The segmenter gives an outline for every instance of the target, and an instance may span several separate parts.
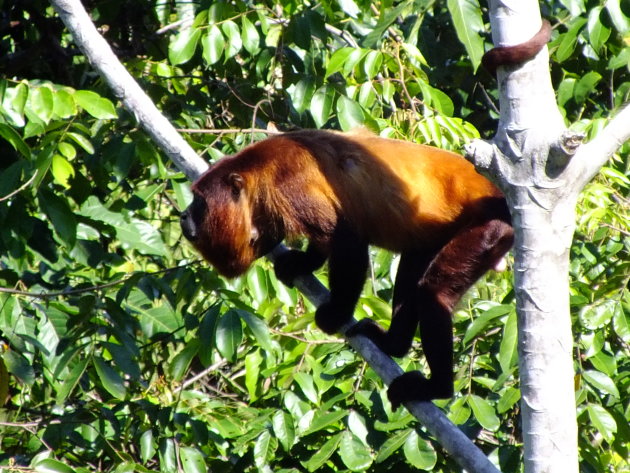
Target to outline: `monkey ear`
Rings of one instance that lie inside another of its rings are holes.
[[[254,226],[253,225],[250,231],[250,245],[253,246],[258,240],[260,235],[258,229]]]
[[[237,173],[230,173],[228,176],[228,184],[231,186],[234,197],[239,197],[242,189],[244,185],[244,181],[242,176]]]

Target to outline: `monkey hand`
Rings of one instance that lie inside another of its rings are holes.
[[[349,309],[329,301],[321,304],[316,311],[315,318],[316,323],[319,328],[326,333],[331,334],[337,333],[342,326],[347,323],[352,316],[353,312],[352,308]]]
[[[381,351],[390,356],[397,357],[401,357],[405,356],[408,350],[403,344],[393,341],[386,331],[381,328],[377,323],[370,319],[364,318],[348,329],[345,334],[346,336],[351,337],[358,335],[364,336],[372,341]]]
[[[302,275],[307,274],[303,267],[302,261],[304,252],[297,250],[290,250],[276,257],[274,264],[274,268],[276,276],[282,283],[289,287],[293,287],[295,278]]]
[[[412,401],[428,402],[434,399],[448,398],[453,396],[453,391],[452,382],[446,383],[438,383],[431,379],[427,379],[418,371],[412,371],[403,374],[393,380],[388,389],[388,398],[392,406],[392,410],[396,410],[401,404]]]

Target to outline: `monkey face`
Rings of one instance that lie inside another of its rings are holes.
[[[251,207],[247,194],[244,189],[245,182],[241,174],[233,173],[221,176],[211,170],[200,178],[193,186],[194,197],[192,203],[180,216],[180,222],[183,234],[219,273],[230,278],[243,274],[258,256],[258,232],[252,223]]]

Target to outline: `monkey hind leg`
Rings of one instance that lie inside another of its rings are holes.
[[[402,357],[406,355],[411,346],[418,327],[418,314],[421,308],[418,304],[417,290],[418,284],[432,259],[433,255],[429,253],[403,253],[401,257],[395,281],[392,308],[392,319],[389,330],[385,330],[372,320],[364,318],[348,330],[346,335],[351,336],[360,334],[370,339],[386,354],[396,357]]]
[[[502,220],[492,220],[476,227],[469,228],[454,237],[436,256],[428,267],[417,288],[416,295],[416,303],[419,308],[418,316],[421,342],[425,357],[432,376],[428,380],[418,381],[418,377],[404,378],[394,384],[390,396],[398,403],[403,402],[422,389],[427,390],[417,397],[421,400],[448,397],[453,393],[453,354],[452,311],[455,305],[472,284],[497,263],[512,244],[512,227]]]

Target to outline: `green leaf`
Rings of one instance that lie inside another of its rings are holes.
[[[345,431],[342,436],[339,448],[339,454],[344,464],[352,471],[364,471],[372,464],[373,460],[370,450],[357,438],[348,431]]]
[[[69,137],[73,140],[82,148],[89,154],[94,154],[94,148],[91,143],[87,138],[80,134],[75,132],[68,132],[67,135]]]
[[[337,72],[343,70],[348,60],[349,56],[355,52],[355,48],[343,47],[336,50],[332,55],[328,63],[325,74],[325,77],[328,77]]]
[[[337,450],[343,436],[346,432],[342,432],[327,440],[322,447],[317,450],[308,461],[302,463],[305,468],[310,472],[319,470]]]
[[[372,79],[376,77],[379,73],[383,62],[383,53],[380,51],[370,50],[365,57],[363,67],[368,79]]]
[[[159,453],[159,457],[160,471],[165,473],[176,472],[178,471],[178,464],[176,454],[176,448],[174,439],[170,438],[165,438],[163,437],[160,441]]]
[[[342,95],[339,98],[337,102],[337,114],[341,127],[345,132],[361,126],[364,122],[364,116],[363,111],[360,105],[347,97]]]
[[[254,461],[259,470],[266,466],[267,466],[269,460],[272,456],[274,451],[272,439],[270,432],[268,430],[264,430],[258,437],[254,445]]]
[[[277,410],[272,418],[272,427],[275,435],[286,452],[288,452],[295,443],[295,429],[292,417],[289,414],[282,410]]]
[[[142,462],[145,463],[152,459],[157,451],[156,447],[156,443],[152,431],[149,427],[140,437],[140,454]]]
[[[130,221],[126,221],[123,215],[111,211],[102,205],[96,196],[90,196],[81,207],[79,214],[97,221],[101,221],[113,226],[115,228],[117,237],[125,248],[134,249],[143,254],[166,256],[169,252],[163,242],[160,232],[156,229],[148,222],[136,219],[130,219]]]
[[[245,358],[245,383],[251,402],[255,401],[258,397],[258,389],[260,378],[261,380],[260,369],[264,361],[259,349],[249,353]]]
[[[392,455],[404,444],[408,437],[413,431],[413,429],[407,429],[403,430],[399,430],[392,435],[383,443],[379,449],[375,462],[380,463],[384,461]]]
[[[480,424],[481,426],[490,431],[495,432],[500,426],[500,422],[491,404],[486,400],[474,394],[467,397],[468,404],[471,408],[476,419]]]
[[[514,310],[513,306],[505,304],[506,305],[496,305],[485,311],[478,317],[474,319],[473,323],[469,325],[463,340],[463,344],[467,344],[481,332],[487,328],[497,318],[508,314]]]
[[[610,0],[605,2],[605,6],[612,21],[616,29],[623,35],[630,32],[630,17],[624,14],[621,8],[621,0]]]
[[[127,394],[122,377],[108,364],[100,357],[96,356],[93,359],[95,368],[103,387],[114,397],[121,400],[124,400]]]
[[[70,189],[69,179],[75,176],[74,167],[65,158],[58,154],[54,154],[52,160],[51,171],[55,182],[61,185],[67,189]]]
[[[79,382],[84,373],[88,363],[88,359],[86,358],[74,364],[74,365],[70,371],[58,385],[56,400],[59,404],[65,402]]]
[[[461,425],[465,423],[470,417],[471,410],[468,406],[465,397],[461,397],[454,400],[449,409],[448,417],[453,423],[457,425]]]
[[[179,456],[183,469],[184,473],[203,473],[207,472],[207,470],[203,454],[199,450],[195,448],[191,447],[179,446]]]
[[[242,340],[242,329],[241,320],[235,310],[229,310],[219,320],[216,331],[216,340],[217,348],[223,357],[225,357],[230,362],[234,361],[237,350]]]
[[[115,107],[109,99],[105,98],[94,92],[86,90],[80,90],[75,92],[74,97],[79,106],[92,116],[98,119],[116,119],[117,117]]]
[[[510,409],[520,400],[521,396],[520,388],[509,387],[501,396],[497,404],[497,412],[501,414],[506,412]]]
[[[323,127],[329,119],[332,112],[334,97],[335,93],[333,88],[328,86],[321,86],[315,93],[311,101],[311,114],[318,128]]]
[[[349,17],[357,18],[360,12],[361,11],[357,5],[354,0],[337,0],[337,2],[345,14],[346,13]]]
[[[54,91],[54,97],[53,112],[55,116],[63,119],[75,116],[77,114],[77,110],[74,95],[74,90],[67,88],[60,88]]]
[[[11,124],[17,127],[23,127],[25,124],[24,113],[29,91],[29,87],[24,83],[19,83],[16,87],[5,89],[4,96],[0,102],[0,113],[9,118]],[[6,80],[2,82],[6,87]]]
[[[586,11],[585,0],[560,0],[560,3],[566,7],[570,12],[572,16],[578,16],[582,13]]]
[[[614,435],[617,431],[617,424],[613,416],[602,406],[595,404],[589,404],[587,407],[587,411],[590,419],[593,425],[602,436],[610,443],[614,438]]]
[[[193,56],[202,33],[201,29],[191,27],[183,30],[173,39],[169,45],[169,60],[173,66],[185,63],[190,60]]]
[[[359,90],[358,103],[365,109],[370,109],[374,103],[376,99],[376,94],[373,86],[371,82],[366,82],[361,85]]]
[[[576,84],[574,91],[574,96],[577,103],[580,104],[584,103],[589,95],[594,91],[596,84],[603,78],[600,74],[594,71],[590,71],[583,76]]]
[[[431,443],[424,439],[420,438],[415,430],[411,431],[404,445],[404,451],[405,457],[409,463],[417,469],[426,470],[432,470],[437,461],[437,455]]]
[[[313,382],[312,375],[308,373],[300,372],[294,373],[294,378],[302,390],[304,394],[311,402],[315,404],[319,404],[319,396]],[[322,417],[325,418],[325,416]]]
[[[311,77],[307,77],[300,80],[295,86],[291,94],[293,106],[298,113],[302,113],[310,108],[311,101],[315,91],[315,80]]]
[[[65,158],[70,159],[70,160],[75,158],[76,156],[76,149],[72,144],[65,142],[60,142],[58,145],[58,150]]]
[[[627,344],[630,344],[630,324],[626,313],[622,308],[620,303],[614,312],[613,320],[613,324],[614,330],[618,337],[622,340]]]
[[[31,387],[35,381],[35,373],[29,361],[21,354],[9,349],[1,355],[5,363],[8,372],[14,375],[23,383]]]
[[[212,352],[215,346],[216,340],[216,330],[219,320],[220,304],[216,304],[209,309],[204,316],[199,326],[198,335],[200,340],[199,357],[204,366],[209,366],[212,362]]]
[[[511,312],[507,318],[503,330],[503,335],[500,346],[498,358],[503,373],[509,373],[517,363],[517,317],[515,312]]]
[[[220,30],[216,25],[211,25],[208,30],[207,34],[202,37],[202,45],[203,57],[208,65],[211,65],[215,63],[220,59],[224,52],[225,46],[225,41],[223,35]]]
[[[484,44],[483,39],[480,34],[484,29],[484,25],[482,17],[481,10],[478,0],[447,0],[447,6],[452,18],[458,39],[464,46],[476,71],[481,62],[481,58],[484,53]]]
[[[180,313],[172,308],[168,302],[160,300],[158,305],[151,300],[138,288],[133,288],[127,298],[124,310],[137,314],[144,335],[149,338],[154,336],[159,333],[172,333],[176,331],[181,327],[183,322]]]
[[[616,398],[620,398],[620,394],[615,384],[612,379],[605,374],[601,372],[593,370],[587,370],[583,372],[582,371],[582,375],[587,382],[604,393],[609,394]]]
[[[73,473],[76,471],[74,469],[62,462],[51,458],[47,458],[36,462],[33,466],[34,470],[38,473]]]
[[[40,206],[51,222],[62,243],[69,249],[74,247],[76,241],[77,225],[76,219],[66,200],[59,197],[46,189],[42,189],[39,194],[38,199]],[[53,170],[55,166],[55,161],[53,157]],[[54,170],[53,171],[56,180],[57,176]]]
[[[257,54],[260,50],[260,37],[258,31],[252,22],[245,16],[243,16],[241,21],[242,27],[242,37],[243,45],[248,52],[253,55]]]
[[[17,151],[25,158],[30,159],[31,155],[30,150],[28,146],[25,141],[23,141],[21,137],[13,128],[6,124],[0,123],[0,136],[8,142]]]
[[[614,315],[618,302],[613,300],[604,300],[604,301],[591,305],[586,305],[579,311],[579,318],[582,325],[587,329],[596,330],[608,324]]]
[[[589,41],[595,52],[599,54],[601,49],[606,43],[611,34],[611,30],[603,24],[600,19],[600,15],[603,9],[602,7],[595,7],[590,10],[588,16],[587,30],[589,35]]]
[[[234,56],[241,50],[242,46],[242,41],[240,31],[238,26],[235,22],[231,20],[226,20],[222,25],[222,29],[227,39],[226,43],[227,45],[225,52],[225,58],[228,59]]]
[[[53,97],[53,93],[50,87],[46,86],[40,86],[36,87],[31,87],[26,105],[26,109],[33,113],[41,120],[45,123],[49,122],[53,114],[54,101]]]
[[[307,430],[302,433],[302,436],[306,436],[318,431],[324,429],[334,426],[342,419],[348,415],[348,411],[344,409],[327,412],[318,411],[313,421]]]
[[[369,446],[367,439],[368,432],[364,418],[354,410],[351,410],[348,416],[347,422],[348,428],[353,435],[357,438],[361,440],[365,446]]]
[[[560,63],[561,63],[573,56],[574,51],[577,43],[577,37],[581,29],[587,21],[585,18],[577,18],[572,23],[569,30],[558,38],[559,44],[555,52],[555,59]]]
[[[245,323],[250,330],[251,330],[260,346],[264,348],[269,354],[273,355],[274,349],[269,329],[263,321],[254,315],[244,310],[236,309],[236,312]]]
[[[344,76],[348,76],[352,75],[355,68],[367,54],[369,51],[364,49],[358,48],[352,48],[351,53],[347,56],[343,65],[342,66],[342,71]]]
[[[182,351],[175,356],[169,366],[169,373],[172,379],[179,382],[185,375],[192,361],[199,351],[199,340],[190,340]]]

